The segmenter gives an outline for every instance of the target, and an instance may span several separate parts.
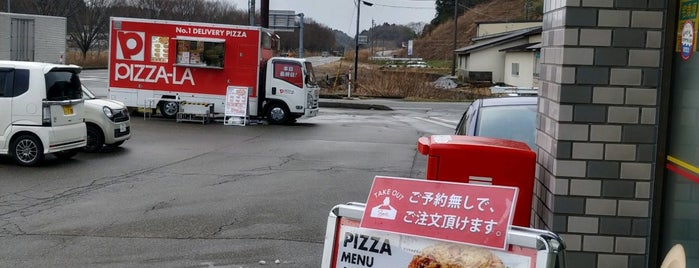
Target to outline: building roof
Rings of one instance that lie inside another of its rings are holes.
[[[475,44],[465,47],[457,49],[453,52],[456,54],[469,54],[472,52],[488,48],[509,42],[527,37],[533,35],[541,33],[543,27],[534,27],[513,31],[508,33],[508,34],[496,37],[489,40],[484,40]]]
[[[520,52],[535,51],[540,49],[541,47],[541,43],[528,43],[526,44],[518,45],[502,49],[498,50],[501,52]]]

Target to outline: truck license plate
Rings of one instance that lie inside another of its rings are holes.
[[[122,132],[126,132],[126,124],[122,123],[120,124],[119,125],[119,131]]]
[[[62,106],[63,108],[64,115],[72,115],[74,114],[73,107],[72,105],[66,105]]]

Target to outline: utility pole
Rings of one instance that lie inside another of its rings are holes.
[[[299,53],[298,57],[300,58],[304,58],[304,47],[303,43],[304,35],[303,37],[304,29],[304,13],[300,13],[296,15],[300,17],[299,42]]]
[[[357,15],[356,24],[355,45],[355,52],[354,63],[353,78],[353,83],[352,83],[356,90],[356,88],[358,63],[359,51],[359,40],[358,42],[359,34],[360,12],[361,5],[362,0],[357,0]]]
[[[251,26],[255,26],[255,0],[248,0],[248,7],[249,25]]]
[[[356,89],[358,63],[359,51],[359,40],[358,42],[359,34],[360,12],[360,8],[362,4],[364,4],[368,6],[373,6],[373,3],[367,2],[368,1],[357,0],[357,12],[355,41],[355,52],[353,76],[352,79],[353,79],[352,86]],[[349,91],[349,87],[348,90],[348,97],[350,96]]]
[[[453,42],[452,59],[452,63],[451,76],[455,76],[456,61],[456,57],[455,50],[457,49],[456,45],[457,39],[457,32],[458,18],[458,14],[457,10],[458,0],[454,0],[454,25]]]
[[[7,13],[11,13],[11,8],[10,10],[11,4],[11,0],[7,0]]]
[[[261,27],[265,28],[269,28],[269,0],[261,0]]]
[[[373,32],[375,25],[373,17],[372,19],[372,25],[370,30],[370,34],[371,50],[371,55],[373,58],[374,54],[374,37]]]

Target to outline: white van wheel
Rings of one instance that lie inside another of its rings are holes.
[[[39,139],[32,135],[25,134],[20,136],[13,140],[11,147],[11,153],[14,159],[18,164],[26,166],[31,166],[36,164],[43,160],[44,156],[42,143]]]

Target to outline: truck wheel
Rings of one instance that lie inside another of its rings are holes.
[[[87,152],[93,153],[94,152],[98,152],[102,147],[104,143],[104,136],[101,129],[93,125],[88,125],[87,128],[87,144],[85,148],[84,146],[84,151]]]
[[[179,109],[179,105],[177,102],[171,101],[161,101],[160,104],[160,111],[162,115],[166,118],[173,119],[175,118]]]
[[[44,156],[43,150],[43,146],[40,140],[36,137],[32,135],[25,134],[20,136],[14,140],[11,144],[10,151],[14,159],[19,165],[28,166],[36,165],[38,163],[43,160]]]
[[[288,122],[290,117],[288,107],[287,109],[285,105],[278,103],[272,103],[269,109],[268,108],[267,117],[268,121],[272,124],[284,124]]]
[[[70,149],[72,150],[67,150],[54,153],[54,154],[58,159],[62,160],[66,160],[70,159],[76,155],[78,154],[78,149]]]

